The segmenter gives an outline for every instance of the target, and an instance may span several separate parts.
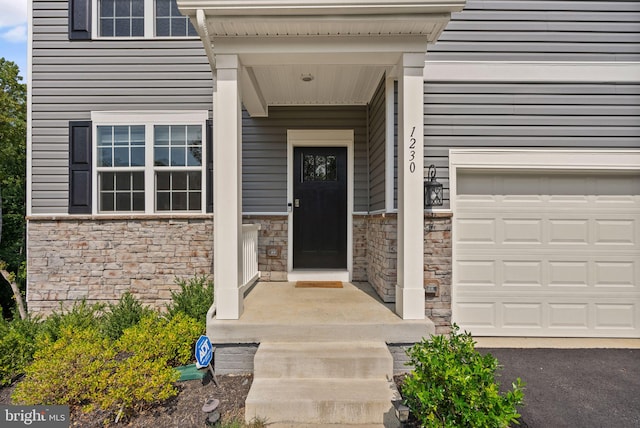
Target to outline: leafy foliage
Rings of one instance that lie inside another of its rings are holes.
[[[512,389],[502,396],[494,376],[499,362],[489,354],[483,356],[473,348],[475,343],[469,333],[459,333],[459,327],[454,324],[450,337],[440,336],[432,336],[415,345],[407,351],[410,362],[415,368],[405,380],[402,391],[406,404],[423,427],[507,427],[513,423],[517,423],[519,416],[516,406],[523,403],[523,384],[519,378],[512,385]]]
[[[201,324],[189,316],[179,313],[172,318],[168,319],[156,313],[152,313],[144,317],[139,324],[125,330],[123,335],[118,341],[117,346],[120,351],[132,353],[146,360],[160,360],[171,366],[175,367],[190,363],[193,359],[193,351],[195,343],[202,332]]]
[[[125,292],[121,297],[117,304],[109,304],[108,309],[105,313],[100,323],[101,332],[112,340],[116,340],[122,336],[124,330],[139,323],[142,318],[152,314],[153,310],[145,307],[129,292]]]
[[[42,329],[42,335],[54,343],[61,335],[64,330],[79,330],[94,329],[99,331],[100,327],[101,317],[104,306],[100,304],[89,305],[85,300],[81,300],[74,303],[72,307],[67,310],[63,309],[61,305],[59,310],[52,313],[43,324]]]
[[[26,85],[21,82],[22,78],[19,74],[18,66],[12,62],[0,57],[0,206],[1,210],[0,225],[1,234],[0,259],[7,263],[7,270],[17,272],[25,259],[25,235],[26,161]],[[3,284],[4,280],[0,277],[0,302],[5,314],[10,313],[10,309],[13,305],[11,291]],[[24,282],[18,275],[19,285],[24,288]]]
[[[176,278],[175,282],[180,286],[180,291],[171,293],[172,299],[171,303],[167,308],[170,316],[174,316],[178,313],[182,313],[198,320],[201,324],[203,332],[206,324],[206,316],[207,312],[213,303],[214,295],[214,289],[213,282],[205,275],[197,275],[188,280]]]
[[[12,322],[8,322],[0,317],[0,386],[9,384],[17,377],[23,374],[26,366],[32,361],[33,355],[36,349],[36,340],[41,328],[41,323],[39,319],[28,318],[23,320],[15,316]]]

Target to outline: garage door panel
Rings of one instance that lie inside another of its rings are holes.
[[[476,335],[610,337],[640,337],[640,195],[640,175],[594,173],[509,173],[493,171],[480,172],[458,174],[458,191],[469,192],[456,196],[454,219],[454,281],[452,293],[454,320]]]

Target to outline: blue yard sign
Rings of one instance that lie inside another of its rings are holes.
[[[201,335],[197,342],[196,341],[195,350],[196,365],[198,369],[199,368],[207,367],[211,362],[213,354],[212,344],[207,336]]]

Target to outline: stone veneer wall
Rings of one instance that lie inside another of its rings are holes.
[[[452,266],[451,213],[426,213],[424,227],[424,285],[436,285],[438,292],[434,295],[427,295],[425,302],[425,314],[436,324],[436,333],[448,333],[450,329],[451,317],[451,292]],[[367,273],[368,281],[384,302],[395,302],[395,286],[397,279],[397,214],[379,214],[369,216],[367,224]]]
[[[203,215],[186,217],[157,217],[141,216],[102,218],[83,216],[51,218],[32,218],[28,220],[28,289],[27,296],[29,311],[35,313],[48,313],[59,307],[60,301],[66,306],[79,299],[85,299],[89,302],[115,302],[127,290],[144,303],[161,309],[171,300],[171,291],[178,288],[174,282],[175,277],[190,277],[196,274],[211,274],[213,253],[213,217]]]
[[[66,305],[83,298],[90,302],[114,302],[127,290],[145,303],[162,309],[170,300],[172,291],[178,288],[174,282],[175,277],[190,277],[196,274],[211,274],[213,262],[213,215],[179,216],[149,216],[136,215],[125,217],[84,216],[62,217],[37,217],[28,219],[28,303],[30,312],[48,313],[59,307],[60,302]],[[353,281],[369,281],[384,302],[394,302],[397,271],[397,216],[393,214],[355,215],[353,219]],[[424,277],[425,285],[437,285],[438,294],[428,295],[425,302],[425,314],[436,323],[436,333],[449,332],[451,317],[451,215],[444,213],[425,214],[425,264]],[[284,216],[244,216],[243,223],[259,223],[259,268],[262,281],[287,281],[288,218]],[[271,256],[266,253],[268,248],[277,249],[277,255]]]

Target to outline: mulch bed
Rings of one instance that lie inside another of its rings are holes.
[[[204,402],[211,398],[217,398],[220,402],[219,410],[222,416],[221,420],[226,421],[237,419],[244,420],[244,405],[252,380],[252,375],[218,375],[219,388],[207,378],[203,381],[197,380],[176,383],[179,391],[177,396],[164,403],[142,411],[131,418],[120,422],[117,426],[148,428],[179,428],[201,427],[205,426],[206,415],[201,410]],[[111,412],[99,411],[84,413],[79,409],[74,409],[71,414],[71,427],[103,428],[115,419],[115,414]],[[7,387],[0,388],[0,404],[11,404],[10,396],[15,385]]]

